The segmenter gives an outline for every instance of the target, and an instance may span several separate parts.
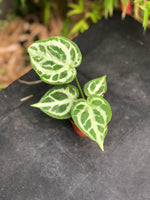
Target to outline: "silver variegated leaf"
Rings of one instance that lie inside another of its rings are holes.
[[[112,115],[111,110],[111,108],[109,104],[103,97],[96,95],[92,95],[88,97],[87,100],[83,99],[78,99],[71,109],[71,113],[73,120],[80,130],[85,134],[91,139],[97,142],[101,149],[104,150],[103,143],[104,143],[104,139],[106,135],[107,131],[107,125],[110,120]]]
[[[50,116],[54,118],[61,119],[67,119],[71,117],[71,109],[74,102],[75,102],[79,95],[79,91],[78,90],[75,86],[68,84],[67,85],[57,86],[55,86],[46,93],[41,99],[38,103],[32,105],[30,106],[39,108],[45,113]]]
[[[57,85],[64,84],[72,82],[75,78],[77,73],[75,68],[79,66],[81,62],[82,58],[82,56],[79,49],[75,43],[64,37],[58,36],[56,37],[52,37],[46,40],[43,40],[35,42],[30,46],[29,45],[28,51],[33,68],[43,81],[50,84]]]
[[[107,88],[106,75],[101,77],[100,78],[94,79],[88,82],[84,85],[84,91],[86,95],[87,96],[91,95],[96,94],[100,96],[104,94],[107,90]]]

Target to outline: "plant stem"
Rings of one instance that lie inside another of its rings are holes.
[[[42,82],[42,80],[32,81],[27,81],[19,79],[18,78],[18,82],[29,85],[32,85],[37,84]]]
[[[77,75],[75,79],[78,87],[81,95],[84,100],[85,98],[83,92],[80,85],[78,80],[77,77]]]

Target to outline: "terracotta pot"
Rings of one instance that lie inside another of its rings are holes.
[[[74,131],[79,135],[82,137],[86,137],[88,136],[84,134],[77,126],[73,121],[74,120],[70,119],[69,120],[73,126]]]

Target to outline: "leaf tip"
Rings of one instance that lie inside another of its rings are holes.
[[[34,104],[29,105],[32,107],[38,107],[38,103]]]
[[[102,152],[104,152],[104,147],[101,147]]]
[[[102,151],[103,153],[104,151],[104,147],[103,143],[98,143],[99,146]]]

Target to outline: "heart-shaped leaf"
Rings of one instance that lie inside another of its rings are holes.
[[[78,90],[75,86],[68,84],[67,85],[59,86],[55,86],[46,93],[41,99],[38,103],[37,103],[30,106],[39,108],[45,113],[50,116],[54,118],[61,119],[67,119],[71,117],[71,109],[74,102],[75,102],[79,95],[79,91]]]
[[[81,62],[82,58],[82,56],[79,49],[75,43],[71,41],[64,37],[58,36],[56,37],[52,37],[46,40],[39,41],[35,42],[28,48],[28,52],[30,56],[31,61],[33,68],[43,81],[50,84],[57,85],[64,84],[72,82],[75,78],[77,73],[75,68],[79,66]]]
[[[106,135],[107,131],[107,124],[110,120],[112,115],[111,110],[111,108],[109,104],[103,97],[96,95],[92,95],[88,97],[87,100],[83,99],[78,99],[73,107],[72,106],[71,113],[72,117],[75,123],[82,132],[86,134],[89,138],[97,142],[101,149],[104,150],[103,143],[104,143],[104,139]]]
[[[107,88],[106,75],[99,78],[95,79],[94,79],[88,82],[84,85],[84,91],[86,95],[87,96],[91,95],[96,94],[100,96],[106,92],[107,90]]]

